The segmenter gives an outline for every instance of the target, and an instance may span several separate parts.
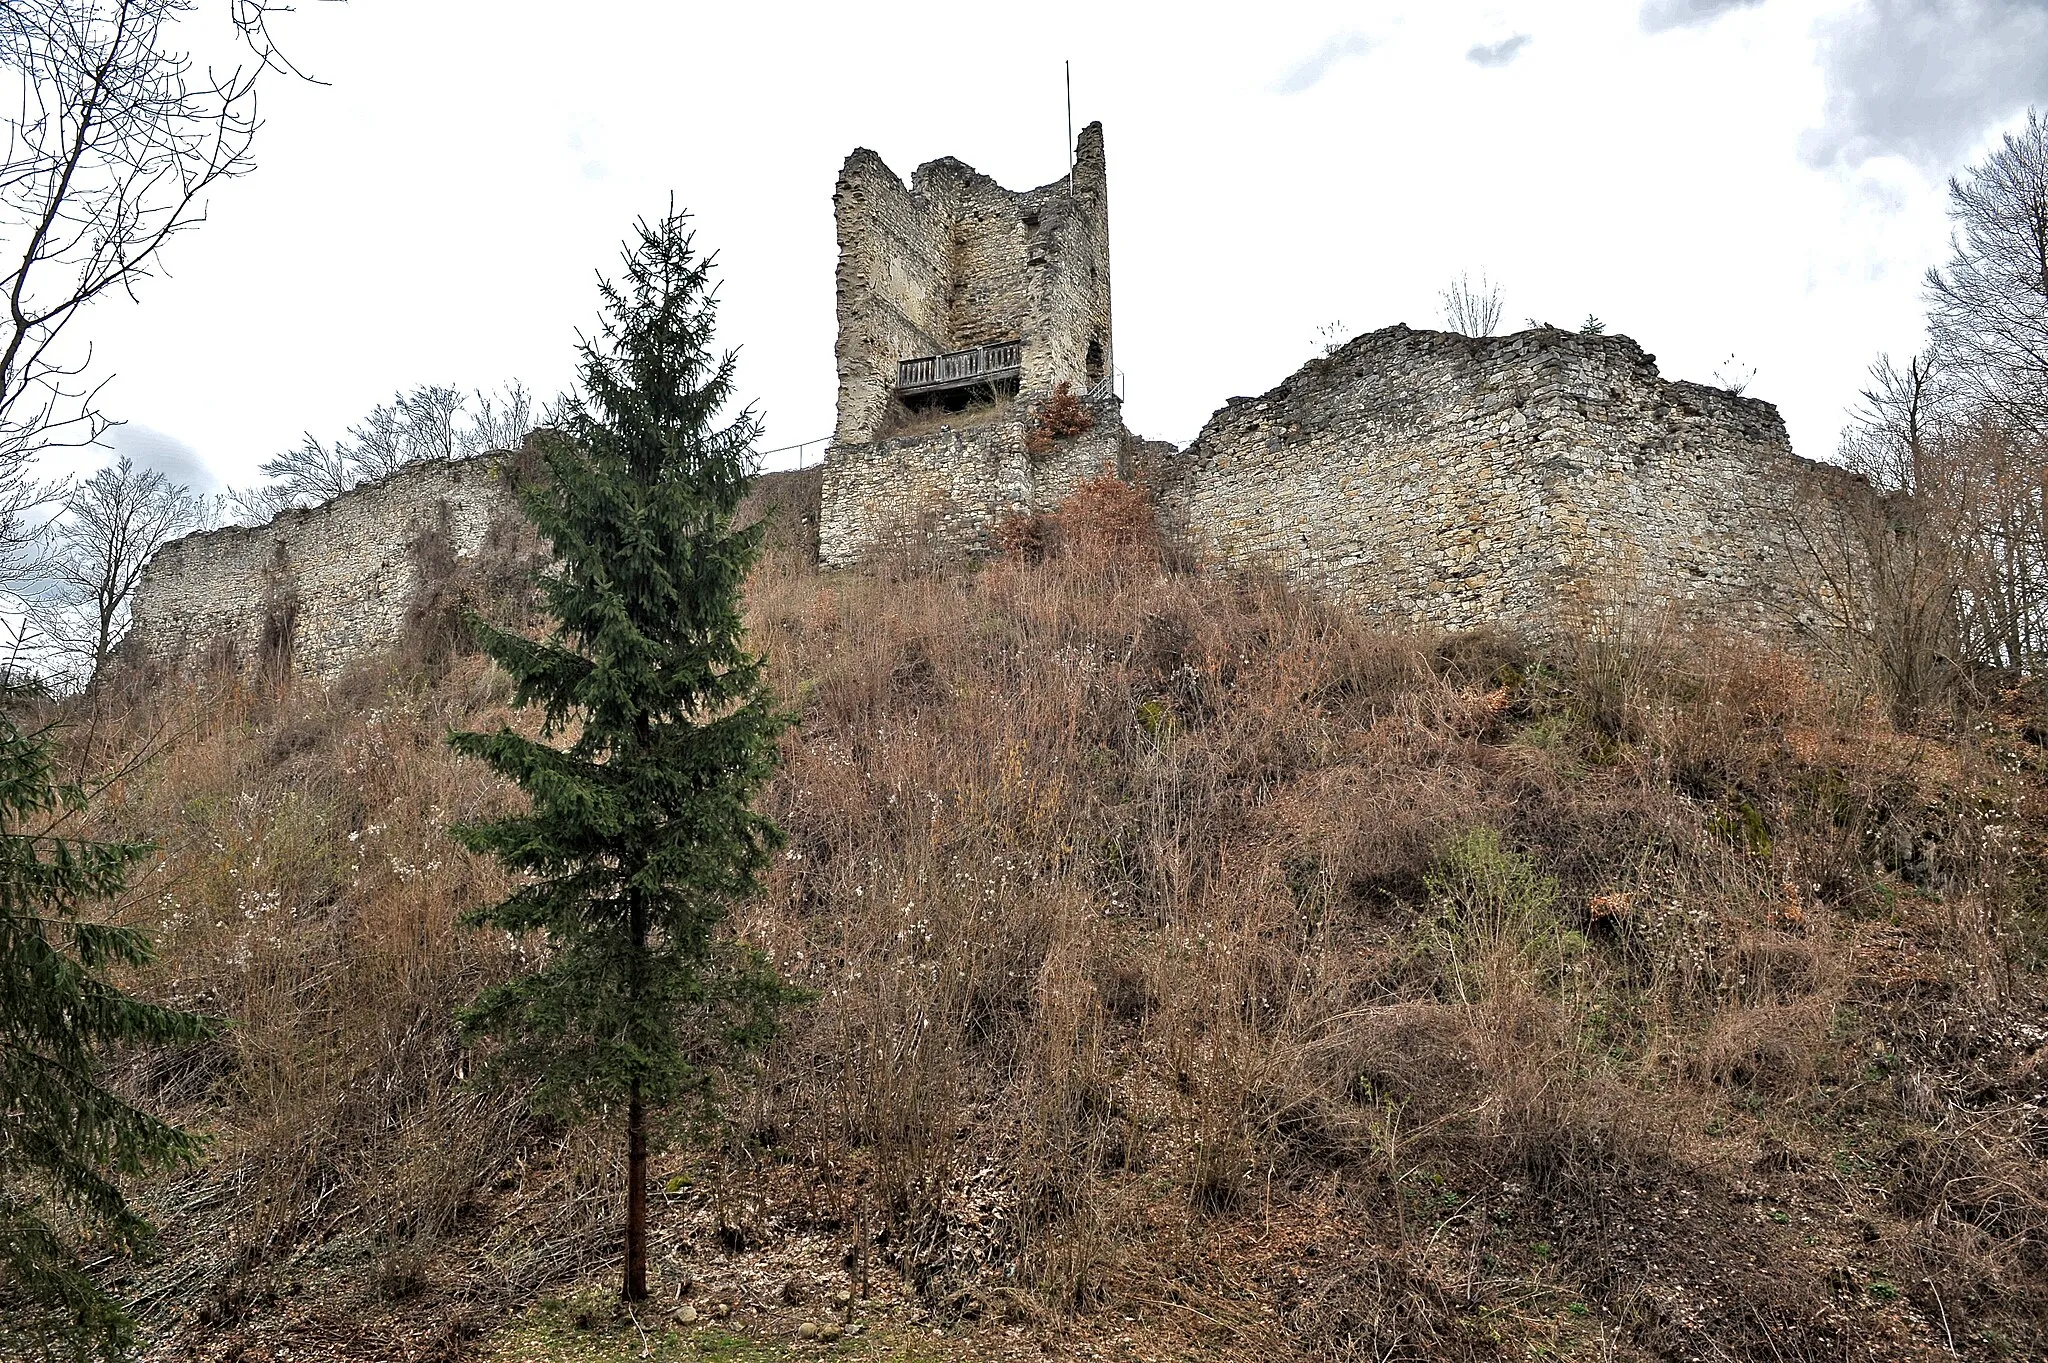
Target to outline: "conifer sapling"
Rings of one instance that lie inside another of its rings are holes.
[[[772,772],[784,720],[765,683],[762,659],[746,650],[741,589],[760,548],[761,526],[734,526],[760,425],[750,408],[719,423],[733,396],[734,354],[713,355],[712,259],[698,256],[685,214],[673,212],[656,224],[638,223],[622,283],[600,282],[604,314],[599,335],[581,346],[580,390],[556,428],[535,435],[547,476],[521,491],[523,506],[554,552],[540,590],[555,627],[544,642],[477,624],[482,646],[514,679],[516,704],[543,712],[538,741],[511,731],[452,734],[450,742],[518,783],[531,799],[528,812],[453,830],[469,848],[496,856],[526,882],[504,902],[471,913],[469,922],[547,939],[536,969],[484,993],[462,1018],[469,1033],[501,1041],[500,1060],[535,1077],[541,1106],[571,1116],[625,1115],[629,1157],[624,1298],[646,1297],[648,1112],[687,1099],[709,1105],[720,1067],[771,1036],[776,1008],[794,997],[762,959],[721,930],[731,908],[751,893],[780,836],[753,800]]]
[[[98,842],[64,834],[65,821],[84,807],[85,794],[56,775],[46,731],[24,731],[10,716],[0,716],[0,1357],[81,1360],[122,1358],[134,1343],[135,1322],[86,1272],[81,1246],[132,1253],[148,1245],[153,1228],[128,1205],[116,1179],[196,1155],[198,1140],[126,1101],[100,1081],[103,1046],[193,1042],[215,1034],[212,1020],[131,997],[110,980],[111,970],[147,964],[152,945],[139,929],[96,921],[87,907],[121,894],[133,865],[151,850],[147,844]]]

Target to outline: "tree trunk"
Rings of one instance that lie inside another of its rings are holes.
[[[623,1299],[628,1302],[645,1301],[649,1295],[647,1280],[647,1186],[648,1138],[640,1077],[634,1075],[630,1085],[628,1113],[628,1201]],[[641,1003],[643,962],[648,936],[647,914],[643,896],[637,889],[630,892],[629,911],[633,953],[630,964],[629,985],[634,1005]]]
[[[635,1079],[631,1086],[628,1111],[628,1202],[625,1251],[625,1276],[622,1295],[626,1302],[644,1301],[648,1298],[647,1268],[647,1183],[648,1144],[644,1109],[639,1081]]]

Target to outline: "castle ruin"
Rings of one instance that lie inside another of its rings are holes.
[[[1348,342],[1258,398],[1231,398],[1184,451],[1132,439],[1122,423],[1112,328],[1107,187],[1102,128],[1092,123],[1078,137],[1071,174],[1032,191],[1010,191],[951,157],[921,165],[907,187],[872,151],[855,150],[836,183],[838,420],[822,471],[764,477],[756,487],[823,568],[842,567],[911,546],[985,552],[1005,515],[1051,511],[1082,481],[1108,471],[1135,477],[1152,491],[1166,535],[1214,569],[1275,571],[1387,618],[1451,630],[1495,623],[1537,634],[1604,629],[1654,611],[1780,638],[1812,615],[1812,553],[1799,550],[1803,528],[1869,505],[1870,488],[1838,469],[1794,456],[1775,407],[1723,390],[1665,379],[1634,340],[1543,327],[1482,339],[1396,326]],[[401,637],[411,604],[441,568],[501,540],[519,516],[497,459],[418,465],[315,509],[284,513],[266,526],[211,531],[166,545],[149,565],[134,600],[132,655],[169,663],[211,652],[241,659],[288,655],[291,668],[325,679]],[[1032,422],[1061,387],[1081,399],[1092,426],[1063,440],[1033,439]]]
[[[1144,468],[1168,533],[1211,565],[1276,571],[1388,616],[1447,629],[1494,622],[1545,633],[1665,609],[1756,632],[1794,627],[1805,610],[1792,550],[1805,503],[1868,494],[1841,471],[1795,457],[1772,405],[1698,384],[1668,381],[1633,340],[1538,327],[1506,337],[1475,338],[1398,326],[1357,339],[1308,365],[1263,397],[1230,400],[1190,446]],[[1048,511],[1082,479],[1132,465],[1113,382],[1106,171],[1099,123],[1080,136],[1072,179],[1016,194],[950,157],[920,166],[908,188],[871,152],[857,149],[843,166],[836,194],[839,414],[825,469],[818,528],[820,562],[842,567],[893,543],[984,549],[1004,513]],[[1024,445],[1029,415],[1061,381],[1089,395],[1096,431],[1034,457]]]
[[[1114,380],[1106,171],[1101,124],[1086,127],[1077,140],[1071,174],[1038,189],[1012,192],[952,157],[925,163],[906,186],[874,152],[859,148],[846,159],[833,196],[840,254],[836,273],[838,417],[826,459],[819,522],[819,559],[825,566],[845,566],[883,545],[913,539],[980,545],[1005,513],[1048,510],[1079,482],[1118,464],[1124,434]],[[1026,448],[1029,416],[1061,386],[1084,398],[1095,426],[1088,434],[1036,455]]]
[[[515,539],[524,521],[500,456],[419,461],[315,508],[285,510],[261,526],[231,526],[190,535],[163,545],[147,564],[134,598],[124,654],[161,665],[189,664],[210,658],[234,670],[266,665],[332,681],[356,660],[398,643],[410,615],[437,574],[459,560],[472,559],[494,543]]]

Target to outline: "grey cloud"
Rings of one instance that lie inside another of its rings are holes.
[[[1827,88],[1822,127],[1802,138],[1801,155],[1811,165],[1858,164],[1875,155],[1899,154],[1936,173],[1951,172],[1983,133],[2031,104],[2048,104],[2048,0],[1869,0],[1822,29],[1821,50]]]
[[[115,459],[125,456],[141,468],[161,471],[173,481],[202,494],[208,494],[219,489],[220,483],[195,450],[176,438],[146,426],[127,423],[110,429],[101,441],[113,451]]]
[[[1677,28],[1708,25],[1731,11],[1758,6],[1764,0],[1645,0],[1640,13],[1640,24],[1645,31],[1655,33]]]
[[[1333,67],[1348,59],[1362,55],[1370,49],[1371,43],[1361,34],[1354,31],[1332,36],[1306,59],[1293,68],[1274,85],[1275,93],[1294,94],[1305,92],[1321,82]]]
[[[1517,34],[1496,43],[1475,45],[1466,54],[1467,60],[1482,67],[1502,67],[1512,62],[1532,39],[1530,34]]]

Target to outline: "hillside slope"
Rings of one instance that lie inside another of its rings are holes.
[[[1920,733],[1900,732],[1854,690],[1759,649],[1657,634],[1545,658],[1499,635],[1424,636],[1378,630],[1276,582],[1195,576],[1160,560],[1130,507],[1104,491],[978,570],[912,562],[820,576],[787,551],[752,583],[752,628],[800,722],[769,800],[790,843],[743,930],[817,997],[730,1099],[731,1127],[665,1155],[656,1273],[661,1312],[616,1336],[593,1295],[610,1282],[620,1189],[611,1131],[556,1131],[471,1074],[450,1011],[537,946],[461,929],[456,915],[505,887],[439,831],[511,797],[440,743],[445,730],[507,720],[505,687],[431,602],[405,649],[318,689],[111,687],[72,736],[82,768],[118,774],[95,815],[106,831],[159,837],[165,852],[122,912],[157,929],[164,954],[141,987],[235,1020],[218,1045],[126,1060],[126,1082],[214,1137],[206,1163],[148,1192],[166,1232],[159,1262],[129,1273],[161,1357],[592,1357],[598,1353],[765,1357],[741,1341],[854,1356],[1777,1359],[2032,1358],[2048,1347],[2048,1084],[2041,737],[2012,696]],[[796,1325],[833,1318],[865,1327],[837,1345],[796,1344]]]

